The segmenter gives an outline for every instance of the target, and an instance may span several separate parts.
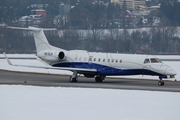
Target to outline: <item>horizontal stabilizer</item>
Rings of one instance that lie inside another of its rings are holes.
[[[45,31],[49,31],[58,30],[55,28],[42,28],[30,27],[30,26],[27,28],[18,27],[14,27],[8,26],[10,27],[6,27],[12,29],[23,30],[36,31],[40,31],[41,30]]]

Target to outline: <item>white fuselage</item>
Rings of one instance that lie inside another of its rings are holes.
[[[55,58],[55,56],[53,56],[53,53],[48,53],[50,54],[39,58],[44,58],[42,57],[47,58],[45,59],[44,59],[47,63],[55,67],[66,67],[75,68],[92,69],[96,69],[98,75],[105,75],[103,76],[112,75],[140,75],[138,74],[146,75],[150,75],[167,76],[174,75],[176,74],[174,70],[173,70],[167,65],[159,61],[158,61],[154,63],[151,62],[151,58],[155,59],[156,58],[150,55],[145,55],[127,54],[109,53],[89,52],[81,50],[73,50],[69,51],[63,51],[65,54],[65,58],[62,60],[58,60],[52,61],[46,59],[52,57]],[[149,59],[149,63],[144,63],[145,59]],[[88,75],[88,73],[83,73],[82,71],[82,74]],[[56,51],[54,54],[56,55]],[[93,77],[92,73],[90,73]]]

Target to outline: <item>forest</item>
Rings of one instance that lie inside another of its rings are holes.
[[[122,53],[145,54],[180,54],[180,41],[178,27],[151,27],[153,28],[133,29],[108,29],[104,30],[100,29],[82,30],[73,29],[45,32],[46,35],[50,43],[51,44],[58,47],[69,50],[76,49],[92,51],[103,52],[117,52]],[[32,34],[30,32],[19,30],[15,30],[0,28],[0,51],[10,53],[35,53],[35,46]]]
[[[154,3],[161,3],[161,6],[158,15],[161,19],[161,23],[159,26],[135,28],[127,28],[121,29],[110,26],[105,28],[98,28],[98,22],[108,20],[112,20],[114,16],[122,17],[123,11],[121,6],[111,4],[108,0],[104,0],[104,2],[109,4],[105,7],[104,5],[100,4],[90,4],[95,0],[83,0],[80,4],[69,12],[67,16],[69,22],[63,29],[59,29],[55,32],[46,32],[46,35],[50,43],[55,46],[70,50],[71,49],[78,49],[91,51],[106,52],[111,52],[145,54],[180,54],[180,40],[179,35],[180,15],[179,17],[180,9],[180,3],[176,0],[151,0],[155,2],[151,5],[157,5]],[[12,25],[13,21],[21,16],[29,14],[30,10],[27,9],[28,6],[32,4],[48,4],[47,10],[49,15],[41,26],[42,27],[55,27],[47,20],[51,20],[51,17],[58,15],[58,4],[63,3],[68,3],[72,5],[76,4],[77,0],[16,0],[0,0],[0,23],[5,23],[8,25]],[[12,30],[5,27],[0,27],[0,51],[8,53],[35,53],[35,47],[33,37],[31,33],[26,31]]]

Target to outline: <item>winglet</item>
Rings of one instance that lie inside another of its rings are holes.
[[[4,54],[7,61],[9,65],[13,65],[9,59],[6,55],[4,51],[3,54]]]

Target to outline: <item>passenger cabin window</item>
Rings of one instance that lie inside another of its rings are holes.
[[[150,61],[151,59],[151,63],[161,63],[161,61],[157,58],[151,58]]]
[[[89,61],[92,61],[92,58],[90,56]]]
[[[149,63],[150,63],[149,59],[145,59],[144,62],[144,64]]]
[[[100,58],[98,60],[100,63]]]
[[[105,62],[105,59],[103,59],[103,62]]]
[[[96,61],[96,58],[94,58],[94,61]]]

